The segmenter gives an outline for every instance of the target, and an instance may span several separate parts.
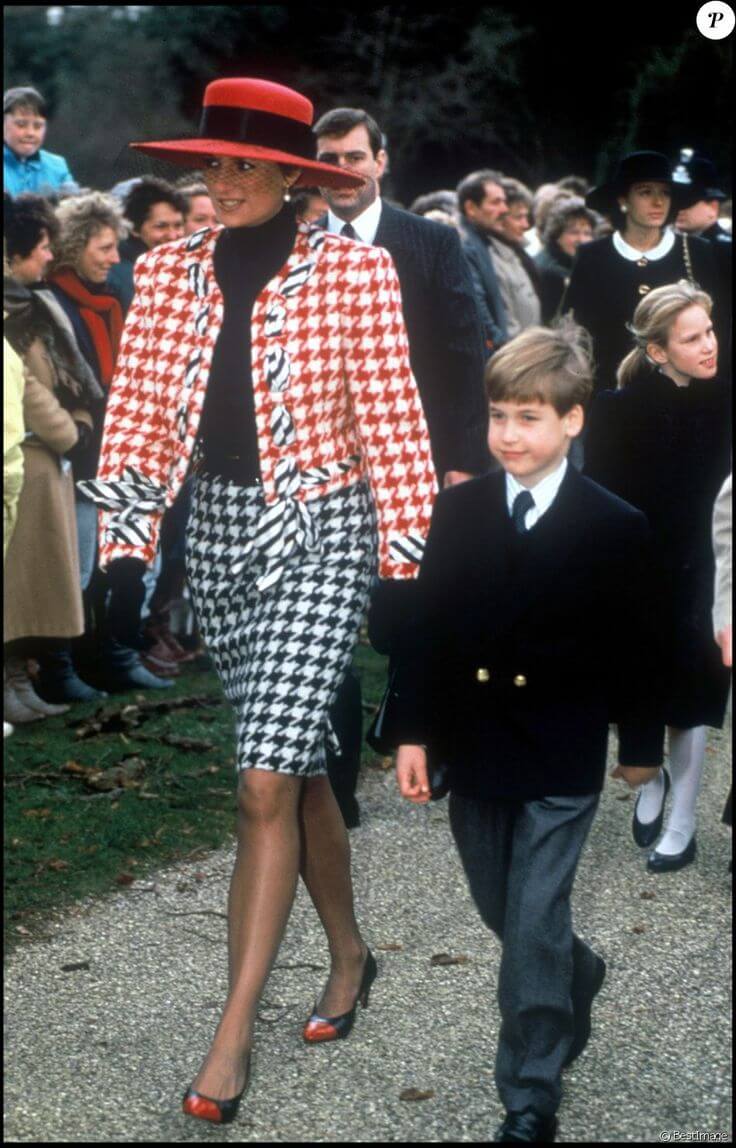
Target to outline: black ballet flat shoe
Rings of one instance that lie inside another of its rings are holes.
[[[232,1098],[220,1100],[204,1096],[191,1088],[187,1089],[182,1102],[182,1111],[187,1115],[214,1123],[223,1124],[231,1123],[236,1117],[240,1103],[250,1084],[250,1055],[246,1069],[246,1081],[239,1094]]]
[[[648,848],[652,846],[661,832],[664,814],[665,803],[670,786],[670,780],[668,772],[664,769],[664,788],[660,812],[652,822],[644,823],[638,820],[637,815],[640,793],[637,797],[632,820],[632,833],[635,843],[642,848]]]
[[[598,957],[596,971],[590,992],[584,999],[577,999],[573,995],[574,1021],[574,1033],[571,1045],[562,1067],[566,1068],[581,1054],[588,1042],[591,1031],[591,1013],[593,1001],[601,988],[606,974],[606,965],[603,959]]]
[[[557,1121],[555,1116],[546,1116],[531,1108],[527,1108],[520,1112],[507,1112],[505,1119],[496,1131],[493,1142],[525,1142],[550,1143],[555,1141],[557,1130]]]
[[[696,855],[696,839],[694,833],[687,845],[680,853],[668,855],[653,851],[650,855],[647,862],[647,868],[650,872],[659,873],[669,872],[678,870],[692,863]]]
[[[326,1018],[313,1011],[303,1030],[303,1038],[308,1043],[316,1044],[346,1038],[353,1028],[358,1002],[364,1008],[368,1008],[370,989],[378,973],[377,965],[372,953],[368,949],[361,981],[355,1003],[349,1011],[336,1017]]]

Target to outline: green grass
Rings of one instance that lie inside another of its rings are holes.
[[[106,893],[141,879],[153,868],[217,848],[232,838],[235,819],[234,723],[214,672],[207,668],[185,672],[171,689],[115,695],[104,702],[103,714],[123,711],[126,705],[148,704],[195,696],[211,699],[208,703],[149,716],[137,725],[129,725],[124,711],[115,729],[80,739],[78,721],[100,716],[98,705],[75,705],[66,715],[19,727],[4,744],[5,836],[5,925],[7,945],[42,931],[44,916],[86,896]],[[366,709],[378,703],[385,682],[385,660],[361,643],[356,654]],[[212,747],[191,749],[166,744],[166,736],[209,742]],[[118,768],[131,776],[95,779],[94,772]],[[376,764],[374,753],[365,746],[363,764]],[[94,784],[114,786],[107,790],[94,789]]]

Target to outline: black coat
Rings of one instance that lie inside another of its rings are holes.
[[[383,202],[374,244],[389,251],[396,267],[401,291],[404,320],[408,336],[410,360],[426,417],[435,468],[440,479],[448,469],[477,474],[487,470],[490,460],[487,442],[487,406],[483,376],[487,355],[473,285],[455,229]],[[326,227],[326,216],[317,223]]]
[[[634,312],[644,293],[639,288],[653,288],[689,278],[683,250],[683,237],[678,235],[670,252],[661,259],[646,262],[644,266],[629,260],[616,252],[611,235],[579,246],[574,260],[570,282],[562,303],[562,311],[572,310],[576,321],[588,330],[593,339],[596,390],[615,386],[617,368],[634,345],[626,324],[632,321]],[[714,321],[719,336],[723,330],[722,301],[719,280],[711,245],[702,239],[687,237],[694,278],[698,285],[714,298]]]
[[[547,244],[534,258],[538,275],[538,291],[542,308],[542,319],[545,324],[551,322],[557,314],[564,294],[570,280],[573,263],[573,258],[565,254],[556,243]]]
[[[597,793],[603,784],[609,721],[619,721],[622,764],[655,765],[662,761],[663,729],[656,700],[656,635],[652,623],[648,530],[644,516],[569,467],[554,502],[532,530],[521,537],[514,532],[506,504],[505,473],[497,472],[444,491],[438,498],[418,582],[415,618],[406,633],[385,724],[395,743],[424,744],[450,767],[450,787],[456,792],[474,798],[528,800],[542,796]]]
[[[731,467],[730,388],[720,380],[694,380],[689,387],[679,387],[660,371],[647,369],[624,390],[601,392],[594,400],[589,417],[585,449],[585,473],[646,513],[654,538],[654,560],[666,646],[662,673],[667,724],[684,728],[702,724],[722,725],[730,678],[713,638],[711,614],[714,590],[714,560],[710,533],[715,499]]]

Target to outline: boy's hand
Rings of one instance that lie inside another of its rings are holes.
[[[619,764],[611,772],[612,777],[623,778],[632,790],[654,779],[661,767],[647,767],[625,766]]]
[[[443,489],[446,489],[452,486],[460,484],[471,479],[473,475],[467,472],[453,470],[449,470],[445,472],[443,480]]]
[[[427,769],[427,758],[425,749],[420,746],[412,745],[401,745],[398,750],[396,766],[397,780],[401,796],[417,804],[427,803],[430,799],[430,792]]]

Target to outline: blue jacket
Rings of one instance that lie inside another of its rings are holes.
[[[12,198],[24,193],[47,194],[62,187],[71,190],[79,190],[78,185],[71,175],[66,161],[63,157],[41,149],[32,156],[25,158],[18,157],[7,144],[4,144],[4,189]]]
[[[463,251],[470,269],[472,281],[480,311],[487,352],[492,353],[508,340],[505,310],[486,238],[468,221],[461,219],[460,230]]]

